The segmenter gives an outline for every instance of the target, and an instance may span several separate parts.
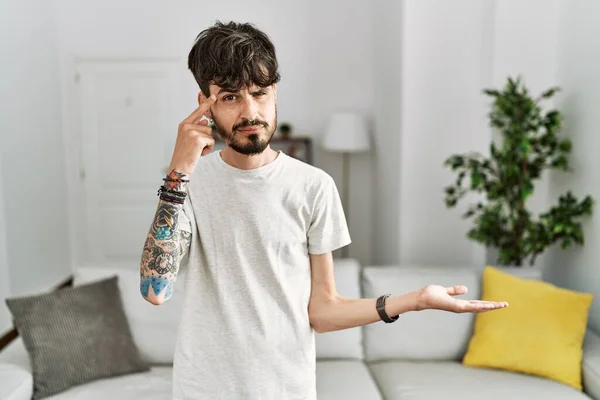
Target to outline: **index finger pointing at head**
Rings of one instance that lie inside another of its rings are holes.
[[[216,101],[216,95],[211,95],[196,109],[183,121],[189,123],[194,123],[201,119],[203,115],[207,112],[210,106]]]

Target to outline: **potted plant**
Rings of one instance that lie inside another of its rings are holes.
[[[282,137],[287,139],[288,138],[291,136],[292,129],[292,125],[290,123],[284,122],[280,124],[279,125],[279,131]]]
[[[462,218],[473,220],[473,226],[467,233],[468,238],[496,250],[498,254],[497,263],[506,266],[522,266],[528,261],[533,267],[537,256],[555,244],[560,244],[563,249],[575,244],[584,245],[582,220],[592,214],[593,200],[589,195],[580,200],[569,191],[559,197],[557,203],[545,212],[535,215],[528,207],[527,202],[534,192],[534,182],[540,179],[544,171],[553,169],[567,172],[571,171],[568,158],[572,145],[570,140],[558,136],[562,123],[561,113],[556,110],[543,111],[540,103],[556,94],[560,89],[554,86],[535,98],[530,95],[522,80],[510,78],[502,90],[486,89],[482,92],[493,99],[488,117],[491,127],[501,134],[500,142],[491,141],[487,157],[477,153],[453,155],[445,160],[444,165],[456,173],[456,180],[445,188],[445,204],[451,209],[468,193],[479,193],[484,200],[470,204]]]

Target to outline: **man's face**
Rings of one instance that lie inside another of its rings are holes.
[[[253,155],[262,153],[270,143],[277,126],[276,93],[277,89],[276,85],[263,88],[257,86],[245,87],[238,91],[220,87],[216,85],[210,85],[210,94],[216,94],[217,100],[211,108],[212,118],[218,133],[229,147],[241,154]]]

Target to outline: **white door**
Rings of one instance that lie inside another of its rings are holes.
[[[86,259],[92,263],[139,265],[144,240],[153,218],[157,203],[157,191],[163,181],[171,157],[179,122],[193,110],[189,92],[184,97],[185,74],[189,74],[179,61],[89,61],[76,63],[76,72],[78,76],[80,134],[85,196],[84,205],[86,219],[83,242],[86,246]]]

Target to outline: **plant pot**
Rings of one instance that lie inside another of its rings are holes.
[[[496,262],[498,255],[498,250],[494,248],[487,248],[487,264],[500,270],[507,273],[520,278],[542,280],[543,276],[543,271],[541,266],[539,263],[533,266],[532,266],[527,263],[521,266],[509,265],[497,265]]]
[[[527,265],[521,266],[513,266],[509,265],[505,266],[500,265],[498,266],[492,264],[492,266],[504,272],[508,273],[512,275],[520,278],[527,279],[542,280],[543,276],[543,271],[541,266],[537,265],[531,266]]]
[[[281,124],[280,124],[278,129],[281,136],[281,137],[286,139],[290,137],[292,133],[292,128],[291,124],[287,123],[283,123]]]

